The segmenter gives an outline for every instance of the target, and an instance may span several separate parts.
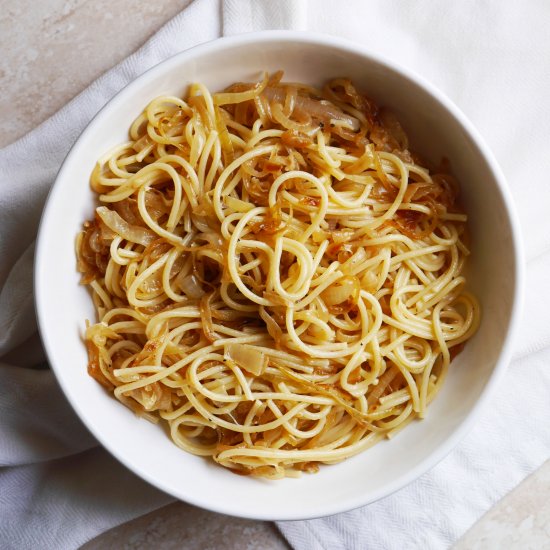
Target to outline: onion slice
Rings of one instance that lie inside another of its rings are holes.
[[[227,360],[231,360],[243,369],[256,376],[262,375],[268,365],[268,358],[265,353],[247,344],[233,343],[224,345],[224,358]]]
[[[338,280],[322,292],[321,295],[326,305],[331,306],[337,305],[350,300],[355,304],[359,296],[360,284],[359,280],[354,276],[347,275]]]
[[[127,241],[138,243],[144,246],[149,245],[156,237],[155,233],[145,228],[129,224],[129,223],[125,220],[115,211],[103,206],[96,208],[96,213],[107,227]]]
[[[205,292],[196,276],[193,274],[189,274],[180,281],[178,283],[181,289],[189,298],[194,299],[199,299],[204,296]]]
[[[354,131],[358,131],[360,127],[359,120],[352,116],[344,112],[328,100],[320,100],[312,99],[307,97],[297,96],[295,102],[294,112],[298,115],[309,115],[330,125],[331,120],[340,121],[351,128]],[[283,106],[287,92],[282,88],[267,87],[262,93],[271,101],[279,103]]]

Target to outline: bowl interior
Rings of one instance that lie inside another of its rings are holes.
[[[500,363],[516,307],[518,284],[517,246],[506,195],[496,169],[461,114],[428,85],[368,55],[355,46],[327,37],[272,32],[259,35],[246,35],[206,44],[181,54],[152,69],[117,95],[90,124],[67,158],[49,198],[41,225],[36,264],[36,300],[41,332],[49,358],[62,387],[79,416],[105,447],[127,466],[153,484],[180,499],[220,512],[261,519],[299,519],[331,514],[372,502],[415,479],[445,455],[465,432]],[[323,467],[318,474],[273,482],[238,476],[175,447],[163,429],[138,418],[109,395],[86,373],[87,356],[81,337],[86,319],[95,319],[89,292],[80,285],[75,266],[74,239],[83,221],[92,215],[95,203],[87,182],[97,159],[110,148],[126,139],[129,125],[151,99],[161,94],[184,94],[187,84],[199,80],[215,91],[237,80],[256,80],[262,71],[284,69],[286,79],[321,85],[326,79],[338,76],[350,76],[362,91],[395,111],[407,131],[413,148],[437,162],[443,154],[451,160],[453,170],[461,183],[463,202],[469,214],[472,250],[469,266],[469,287],[481,300],[483,320],[479,331],[453,363],[442,392],[428,410],[427,419],[408,426],[400,435],[338,465]]]

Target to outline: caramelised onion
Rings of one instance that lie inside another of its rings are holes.
[[[151,139],[147,133],[146,133],[140,137],[142,138],[137,139],[132,146],[135,151],[139,153],[143,151],[144,149],[148,148],[152,148],[153,144],[152,140]]]
[[[247,344],[234,343],[224,345],[224,358],[232,361],[248,372],[256,376],[262,375],[268,365],[268,358],[264,352]]]
[[[214,232],[205,233],[199,234],[199,237],[207,241],[216,251],[220,251],[224,244],[224,240],[222,236],[218,233]]]
[[[317,127],[310,114],[306,114],[302,112],[295,110],[293,114],[297,114],[303,118],[305,114],[305,120],[301,122],[297,122],[285,114],[280,103],[274,102],[271,106],[272,119],[285,128],[304,133],[310,133],[318,128]]]
[[[132,198],[126,198],[126,199],[111,204],[111,208],[112,208],[126,221],[130,224],[137,224],[140,220],[140,214],[137,205],[137,201]]]
[[[194,299],[200,299],[205,293],[202,287],[200,282],[194,274],[190,274],[185,277],[180,281],[178,283],[181,289],[189,298]]]
[[[353,274],[354,269],[361,265],[368,257],[366,252],[363,247],[358,247],[355,253],[341,266],[341,270],[345,273]]]
[[[377,384],[367,397],[369,406],[374,405],[383,394],[388,386],[391,384],[394,379],[399,373],[399,369],[393,364],[389,369],[385,371],[383,375],[379,378]]]
[[[130,224],[126,221],[116,212],[104,206],[102,206],[95,209],[98,215],[106,226],[127,241],[138,243],[144,246],[149,245],[156,237],[155,233],[154,233],[148,229]]]
[[[145,203],[147,211],[151,217],[155,220],[159,218],[164,214],[168,214],[170,211],[170,207],[167,206],[163,198],[161,193],[156,189],[152,189],[147,191],[145,195]]]
[[[224,161],[226,165],[230,164],[233,159],[235,154],[232,142],[229,136],[229,134],[224,117],[221,110],[218,105],[214,105],[216,127],[219,136],[220,142],[224,157]]]
[[[213,94],[212,98],[215,105],[236,104],[244,102],[249,100],[253,100],[256,96],[260,95],[267,85],[269,80],[269,76],[267,72],[265,72],[262,81],[257,83],[250,89],[237,92],[222,92]]]
[[[360,129],[360,123],[356,118],[344,112],[328,100],[318,100],[297,95],[295,100],[294,113],[300,116],[310,116],[325,123],[330,124],[331,120],[340,121],[344,123],[356,132]],[[266,87],[263,93],[270,101],[279,103],[283,106],[287,93],[284,88]]]
[[[147,411],[162,410],[169,406],[171,399],[171,393],[167,387],[156,382],[155,382],[142,388],[138,388],[130,391],[127,395],[137,401]]]
[[[348,275],[339,279],[321,293],[321,296],[327,306],[332,306],[340,304],[349,300],[355,302],[359,295],[360,287],[360,283],[357,277]]]
[[[88,240],[88,244],[91,250],[95,253],[101,253],[102,249],[105,246],[100,237],[100,230],[96,228],[90,234]]]
[[[349,229],[345,228],[340,230],[335,230],[331,232],[331,237],[334,243],[338,243],[338,244],[346,242],[352,239],[355,232],[353,229]]]
[[[286,130],[281,136],[281,142],[286,145],[293,148],[307,148],[313,144],[313,140],[309,136],[302,134],[296,130]]]
[[[265,322],[267,331],[274,340],[275,342],[275,348],[279,349],[283,334],[282,330],[273,317],[269,314],[264,306],[259,306],[259,312],[261,319]]]
[[[212,343],[219,339],[220,337],[214,330],[212,318],[212,311],[211,307],[210,302],[213,296],[213,293],[203,295],[200,300],[200,304],[199,308],[201,316],[202,329],[204,334],[208,341]]]
[[[399,121],[395,114],[391,111],[387,109],[380,109],[379,118],[383,126],[398,145],[397,149],[403,151],[408,149],[408,138]]]
[[[232,210],[236,212],[245,213],[252,209],[254,206],[252,203],[244,201],[228,195],[225,198],[225,204]]]
[[[140,290],[147,293],[155,293],[162,288],[162,281],[157,271],[154,276],[150,277],[144,281],[140,286]]]

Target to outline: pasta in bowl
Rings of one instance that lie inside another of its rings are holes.
[[[445,456],[471,426],[506,365],[517,320],[522,274],[516,222],[506,185],[489,151],[462,113],[430,84],[356,45],[331,37],[276,31],[222,39],[176,55],[134,81],[107,104],[78,139],[60,171],[43,214],[36,251],[35,298],[40,331],[51,366],[73,409],[103,446],[140,477],[177,498],[226,514],[262,519],[301,519],[333,514],[372,502],[411,482]],[[375,133],[361,130],[364,107],[354,107],[350,85],[368,101],[378,121]],[[442,281],[442,294],[431,302],[421,290],[446,272],[457,287]],[[265,100],[266,136],[252,118],[260,94]],[[225,103],[223,94],[250,93],[246,114],[240,103]],[[193,158],[182,126],[199,140]],[[228,170],[232,163],[260,147],[264,152]],[[75,267],[75,236],[85,230],[77,247],[80,273]],[[109,393],[115,393],[139,414],[132,413]],[[432,251],[417,258],[417,248],[429,245]],[[365,223],[364,203],[371,212],[371,225]],[[442,331],[427,338],[427,325]],[[405,427],[394,439],[383,441],[400,427]],[[194,167],[199,187],[184,162]],[[453,313],[444,296],[455,298]],[[213,99],[203,110],[200,97]],[[199,117],[212,125],[200,128]]]
[[[465,243],[466,215],[459,209],[457,180],[441,170],[433,172],[409,150],[407,136],[391,112],[380,108],[345,78],[332,79],[320,90],[298,83],[285,83],[277,73],[256,84],[237,83],[214,95],[202,84],[192,84],[186,99],[163,96],[152,101],[130,128],[130,141],[115,148],[97,163],[90,180],[101,204],[78,238],[79,268],[91,288],[100,320],[86,329],[90,374],[128,407],[154,421],[166,420],[175,444],[192,453],[207,456],[237,473],[279,478],[347,458],[396,433],[417,416],[422,418],[444,379],[452,356],[469,338],[479,325],[478,301],[465,290],[464,264],[469,251]]]

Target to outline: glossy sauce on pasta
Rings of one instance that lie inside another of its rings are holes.
[[[208,457],[237,473],[275,478],[318,469],[318,465],[337,462],[360,452],[421,417],[443,383],[452,358],[477,329],[480,311],[476,299],[465,290],[464,264],[467,257],[466,216],[458,204],[458,184],[445,167],[429,170],[427,164],[410,152],[406,134],[394,116],[357,91],[349,79],[334,79],[319,90],[297,83],[285,83],[279,72],[255,84],[237,83],[214,95],[203,85],[193,84],[184,98],[165,96],[154,99],[130,127],[129,140],[100,158],[90,180],[100,205],[77,239],[78,268],[91,291],[98,318],[85,332],[90,374],[132,410],[153,421],[167,422],[174,442],[186,451]]]

